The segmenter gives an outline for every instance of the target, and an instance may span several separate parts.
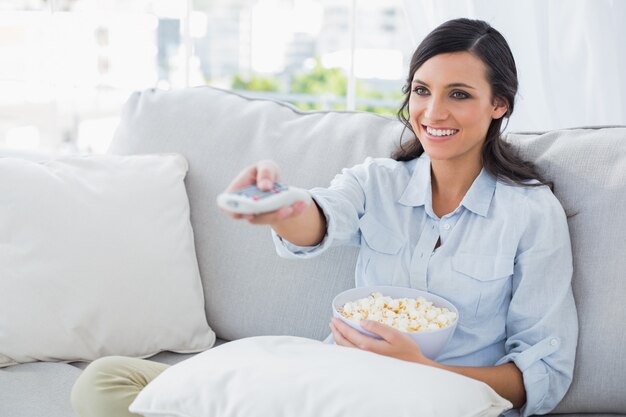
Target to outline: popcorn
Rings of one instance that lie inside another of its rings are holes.
[[[415,299],[402,298],[398,299],[393,299],[378,292],[374,292],[370,296],[348,303],[338,308],[338,312],[344,317],[358,321],[365,319],[376,321],[406,332],[420,332],[444,328],[454,323],[458,317],[455,313],[443,307],[437,307],[431,302],[422,297]]]

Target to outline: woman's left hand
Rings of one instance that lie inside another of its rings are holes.
[[[363,334],[352,328],[337,318],[331,318],[330,327],[336,344],[342,346],[353,347],[395,358],[427,365],[437,364],[423,355],[419,347],[410,336],[391,327],[371,320],[363,320],[359,323],[364,329],[381,337],[381,340]]]

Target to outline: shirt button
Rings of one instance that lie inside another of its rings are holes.
[[[446,223],[446,225],[445,223],[443,227],[445,230],[449,230],[450,228],[450,224]]]
[[[550,345],[553,346],[557,346],[558,342],[559,341],[555,338],[553,338],[552,340],[551,338]]]

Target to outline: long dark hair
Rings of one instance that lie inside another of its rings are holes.
[[[508,106],[506,114],[502,117],[491,121],[482,150],[482,163],[487,172],[505,183],[524,186],[547,185],[552,188],[552,184],[537,173],[533,164],[520,158],[507,143],[502,140],[500,131],[503,120],[511,116],[518,87],[517,71],[512,53],[504,37],[487,23],[483,21],[460,18],[443,23],[426,36],[413,54],[406,83],[402,90],[405,95],[403,103],[398,112],[398,117],[405,127],[413,133],[413,138],[406,143],[400,142],[400,146],[392,153],[392,158],[399,161],[413,160],[423,154],[424,150],[409,121],[409,102],[413,77],[418,68],[433,56],[444,53],[461,52],[468,52],[479,58],[487,66],[487,79],[491,86],[493,99],[504,100]],[[533,179],[538,180],[541,184],[525,182]]]

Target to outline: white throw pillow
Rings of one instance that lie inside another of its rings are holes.
[[[213,345],[216,337],[206,322],[203,292],[195,253],[188,201],[184,181],[188,168],[187,160],[176,154],[131,156],[86,156],[66,157],[39,163],[15,158],[0,158],[0,366],[33,361],[89,361],[108,355],[147,357],[164,350],[187,353],[205,350]]]
[[[198,417],[202,416],[221,417],[307,417],[384,416],[405,417],[425,416],[432,417],[495,416],[512,407],[511,403],[498,395],[486,384],[457,374],[360,350],[332,345],[309,339],[287,336],[263,336],[244,339],[224,344],[170,367],[145,387],[131,405],[129,411],[149,417]]]

